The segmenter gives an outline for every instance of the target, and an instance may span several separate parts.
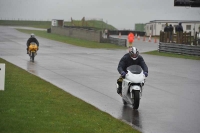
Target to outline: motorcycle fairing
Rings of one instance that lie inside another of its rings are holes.
[[[36,43],[32,42],[31,42],[29,46],[29,51],[33,51],[36,52],[38,48]]]

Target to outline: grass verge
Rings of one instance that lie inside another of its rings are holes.
[[[28,21],[22,20],[0,20],[0,25],[9,26],[24,26],[38,28],[50,28],[51,26],[51,21],[32,21],[26,20]]]
[[[5,87],[5,91],[0,91],[0,132],[3,133],[28,133],[26,132],[33,133],[37,132],[40,133],[68,133],[113,133],[111,132],[120,133],[139,133],[130,126],[119,120],[114,118],[108,114],[99,110],[98,109],[71,95],[57,87],[43,80],[36,76],[31,74],[24,70],[0,58],[0,63],[6,63]]]
[[[173,57],[178,58],[189,59],[196,60],[200,60],[200,57],[199,56],[185,55],[178,54],[172,53],[158,52],[160,51],[154,50],[156,51],[145,52],[142,54],[146,54],[155,55],[162,56]]]
[[[82,47],[92,48],[96,48],[111,49],[126,49],[126,47],[113,44],[107,43],[101,43],[90,41],[85,40],[81,39],[74,38],[60,35],[49,33],[45,32],[47,31],[30,30],[20,29],[16,29],[21,32],[30,34],[33,33],[37,36],[36,37],[38,36],[49,39],[61,42],[70,44]]]
[[[47,28],[45,29],[51,28],[51,21],[44,21],[28,20],[0,20],[0,25],[9,26],[25,26],[37,28]],[[97,30],[102,30],[106,28],[111,30],[115,30],[117,29],[113,26],[104,22],[103,20],[87,20],[83,22],[82,20],[73,20],[73,24],[71,21],[65,21],[64,24],[66,26],[70,26],[75,25],[73,26],[88,27],[92,27]]]

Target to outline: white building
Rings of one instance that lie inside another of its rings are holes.
[[[62,19],[52,19],[51,26],[55,26],[62,27],[64,26],[64,20]]]
[[[200,22],[200,21],[196,21],[182,20],[154,20],[147,23],[146,22],[144,29],[145,27],[146,36],[152,35],[153,36],[158,36],[160,35],[160,31],[164,31],[164,28],[167,22],[169,26],[171,24],[174,28],[174,33],[175,31],[175,26],[178,25],[179,21],[180,23],[181,21],[183,28],[184,33],[185,31],[187,32],[191,32],[192,36],[193,36],[195,32],[199,32]]]

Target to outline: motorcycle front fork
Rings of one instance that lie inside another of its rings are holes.
[[[133,92],[136,90],[132,90],[131,92],[130,90],[130,97],[133,98],[134,98]],[[142,97],[142,89],[141,87],[140,93],[140,97]]]

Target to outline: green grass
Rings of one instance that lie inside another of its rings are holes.
[[[185,55],[178,54],[172,53],[160,52],[156,50],[154,51],[146,52],[143,54],[147,54],[161,56],[173,57],[178,58],[189,59],[196,60],[200,60],[200,56]]]
[[[30,30],[18,29],[17,30],[21,32],[30,34],[33,33],[37,36],[36,37],[38,36],[49,39],[61,42],[70,44],[83,47],[92,48],[96,48],[113,49],[125,49],[125,47],[124,46],[114,45],[116,44],[105,43],[101,43],[89,41],[81,39],[74,38],[65,36],[58,35],[56,34],[48,33],[45,31]]]
[[[88,20],[84,22],[83,25],[84,26],[89,27],[93,27],[98,30],[101,30],[107,28],[105,29],[113,30],[117,30],[115,27],[102,21],[94,20]],[[82,22],[79,20],[73,20],[75,26],[82,26]],[[72,26],[72,23],[70,22],[65,22],[64,24],[68,26]]]
[[[11,26],[24,26],[38,28],[42,28],[47,29],[51,27],[51,21],[30,21],[26,20],[28,21],[18,20],[0,20],[0,25]]]
[[[22,20],[0,20],[0,25],[9,26],[22,26],[38,28],[42,28],[46,29],[51,28],[51,21],[38,21],[26,20],[28,21]],[[85,22],[83,26],[92,27],[98,30],[101,30],[106,28],[111,30],[115,30],[117,29],[113,26],[102,21],[92,20],[89,20],[85,21]],[[76,26],[82,26],[82,24],[81,20],[74,20],[75,27]],[[72,23],[68,21],[66,21],[65,20],[64,25],[68,26],[72,26]]]
[[[0,133],[36,133],[77,133],[138,133],[138,131],[134,130],[131,126],[119,120],[114,118],[108,114],[99,110],[93,106],[73,96],[59,88],[43,80],[36,76],[31,74],[24,70],[0,58],[0,63],[6,63],[5,87],[5,91],[0,91]]]

